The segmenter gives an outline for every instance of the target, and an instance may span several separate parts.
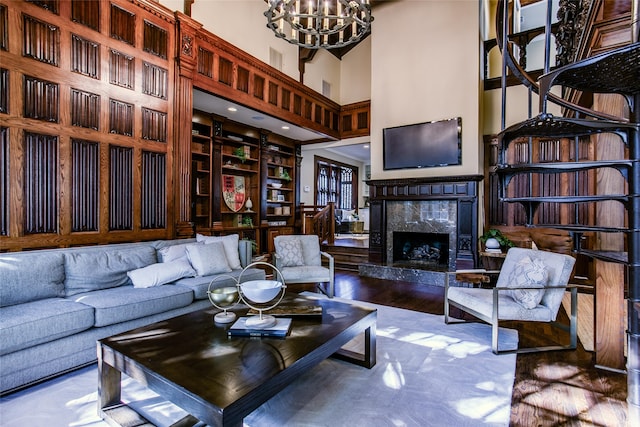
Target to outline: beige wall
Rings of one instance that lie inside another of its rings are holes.
[[[371,45],[372,90],[371,95],[371,166],[373,179],[443,176],[454,176],[482,173],[481,163],[480,94],[480,2],[463,0],[440,1],[436,0],[410,1],[406,0],[382,5],[376,9]],[[382,128],[447,118],[462,117],[462,165],[457,166],[397,171],[382,171]]]

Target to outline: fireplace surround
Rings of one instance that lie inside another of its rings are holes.
[[[360,268],[360,274],[368,276],[411,280],[414,274],[407,270],[436,271],[475,268],[478,264],[477,242],[478,238],[478,190],[482,175],[468,175],[456,177],[396,179],[390,180],[369,180],[370,207],[369,264]],[[405,267],[394,265],[393,254],[393,236],[395,232],[446,233],[449,237],[447,264],[437,267],[428,265]],[[396,272],[390,276],[381,272],[378,267],[385,267]],[[443,282],[439,273],[436,285]]]

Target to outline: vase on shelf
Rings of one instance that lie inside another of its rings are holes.
[[[245,201],[246,212],[253,212],[252,210],[253,204],[250,197]]]

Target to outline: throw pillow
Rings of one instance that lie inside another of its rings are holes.
[[[209,244],[188,246],[186,249],[189,261],[195,270],[197,276],[204,276],[223,273],[227,273],[232,271],[227,261],[224,247],[222,242],[214,242]]]
[[[201,243],[188,243],[184,244],[180,244],[169,246],[164,247],[158,250],[159,261],[165,263],[181,259],[189,261],[188,260],[186,249],[187,246],[192,245],[203,244]]]
[[[304,265],[304,261],[302,249],[302,245],[299,239],[282,239],[277,242],[277,246],[276,250],[277,254],[281,257],[283,267],[299,266]]]
[[[145,267],[129,271],[127,273],[135,288],[146,288],[166,284],[184,277],[193,277],[196,273],[187,259],[180,259],[175,261],[152,264]]]
[[[536,307],[541,301],[545,291],[544,289],[520,289],[523,288],[543,288],[546,284],[548,280],[548,272],[542,260],[536,259],[532,259],[527,256],[517,262],[509,277],[508,287],[513,289],[505,292],[519,304],[525,308],[532,309]]]
[[[237,234],[222,236],[205,236],[197,233],[196,238],[197,242],[204,242],[206,245],[214,242],[222,242],[223,244],[228,264],[231,269],[240,269],[242,268],[239,256],[239,235]]]

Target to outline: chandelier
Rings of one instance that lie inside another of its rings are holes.
[[[326,49],[339,48],[358,41],[369,31],[373,19],[369,0],[268,0],[269,8],[263,13],[267,18],[267,26],[280,38],[304,48],[317,49],[322,48]]]

